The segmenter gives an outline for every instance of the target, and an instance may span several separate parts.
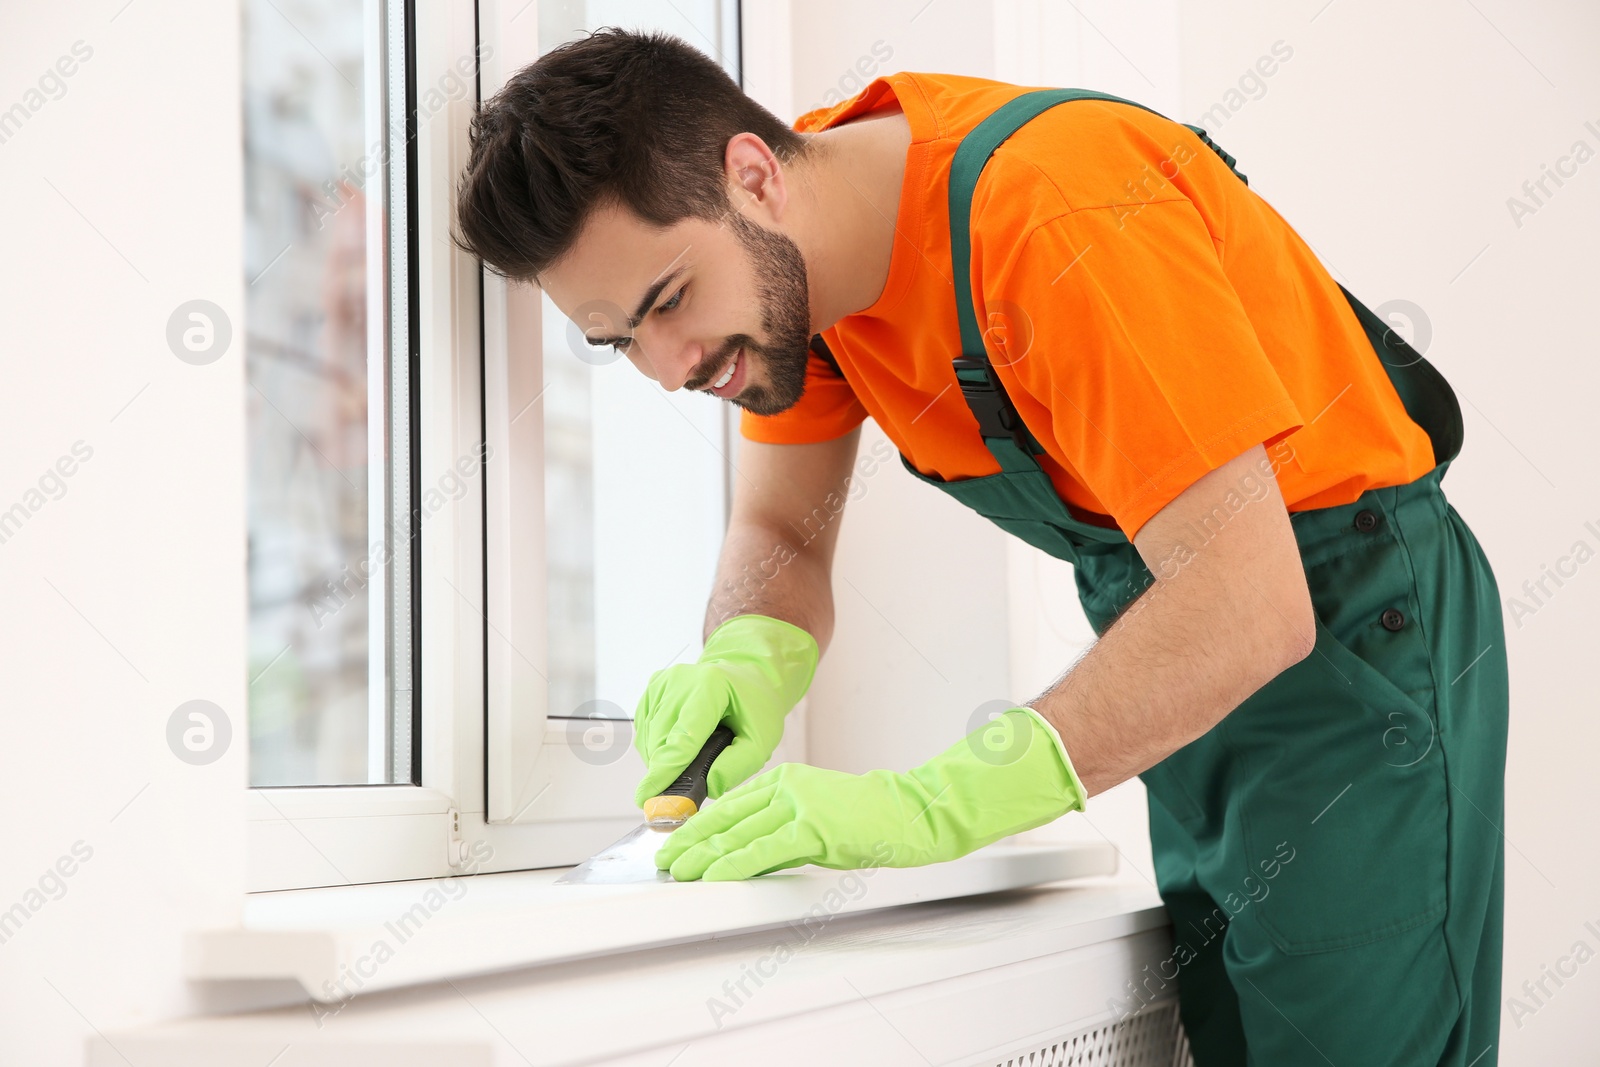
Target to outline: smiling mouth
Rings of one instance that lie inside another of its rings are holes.
[[[739,359],[742,354],[742,349],[737,352],[725,371],[721,376],[710,384],[710,388],[714,390],[726,386],[733,376],[738,365]]]
[[[727,365],[717,377],[701,388],[705,391],[721,399],[731,400],[743,390],[746,376],[747,351],[741,346],[735,353]]]

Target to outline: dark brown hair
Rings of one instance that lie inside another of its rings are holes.
[[[530,281],[566,253],[591,212],[601,204],[618,203],[649,223],[665,227],[689,218],[717,219],[731,209],[723,169],[727,141],[742,131],[757,134],[783,163],[804,151],[805,139],[748,96],[713,59],[673,35],[606,28],[555,49],[516,73],[479,111],[472,124],[470,159],[457,192],[458,244],[504,276]]]

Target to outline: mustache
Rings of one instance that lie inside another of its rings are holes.
[[[728,362],[742,346],[748,354],[753,348],[752,342],[741,335],[730,339],[716,355],[702,361],[683,388],[695,390],[702,390],[719,375]]]

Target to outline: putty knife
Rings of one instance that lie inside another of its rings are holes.
[[[736,736],[727,725],[719,725],[705,743],[700,752],[679,777],[659,795],[646,801],[643,807],[647,822],[558,879],[555,884],[626,884],[672,881],[670,873],[656,868],[654,858],[668,834],[696,813],[707,797],[707,774],[712,763]]]

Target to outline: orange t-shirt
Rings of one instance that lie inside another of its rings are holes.
[[[1186,127],[1134,106],[1089,100],[1059,104],[1026,123],[996,150],[979,180],[973,202],[971,278],[991,360],[1025,424],[1046,451],[1037,460],[1075,516],[1134,537],[1148,519],[1203,475],[1257,444],[1268,444],[1285,501],[1292,511],[1349,503],[1369,488],[1408,483],[1435,466],[1428,434],[1411,420],[1339,287],[1292,228]],[[960,137],[1025,87],[964,76],[897,72],[837,106],[809,111],[793,127],[808,133],[898,105],[912,130],[888,279],[877,302],[822,332],[844,379],[813,354],[798,405],[776,416],[740,415],[743,437],[770,443],[808,443],[838,438],[870,414],[915,468],[951,481],[998,471],[955,382],[951,359],[960,352],[948,229],[948,171]]]

